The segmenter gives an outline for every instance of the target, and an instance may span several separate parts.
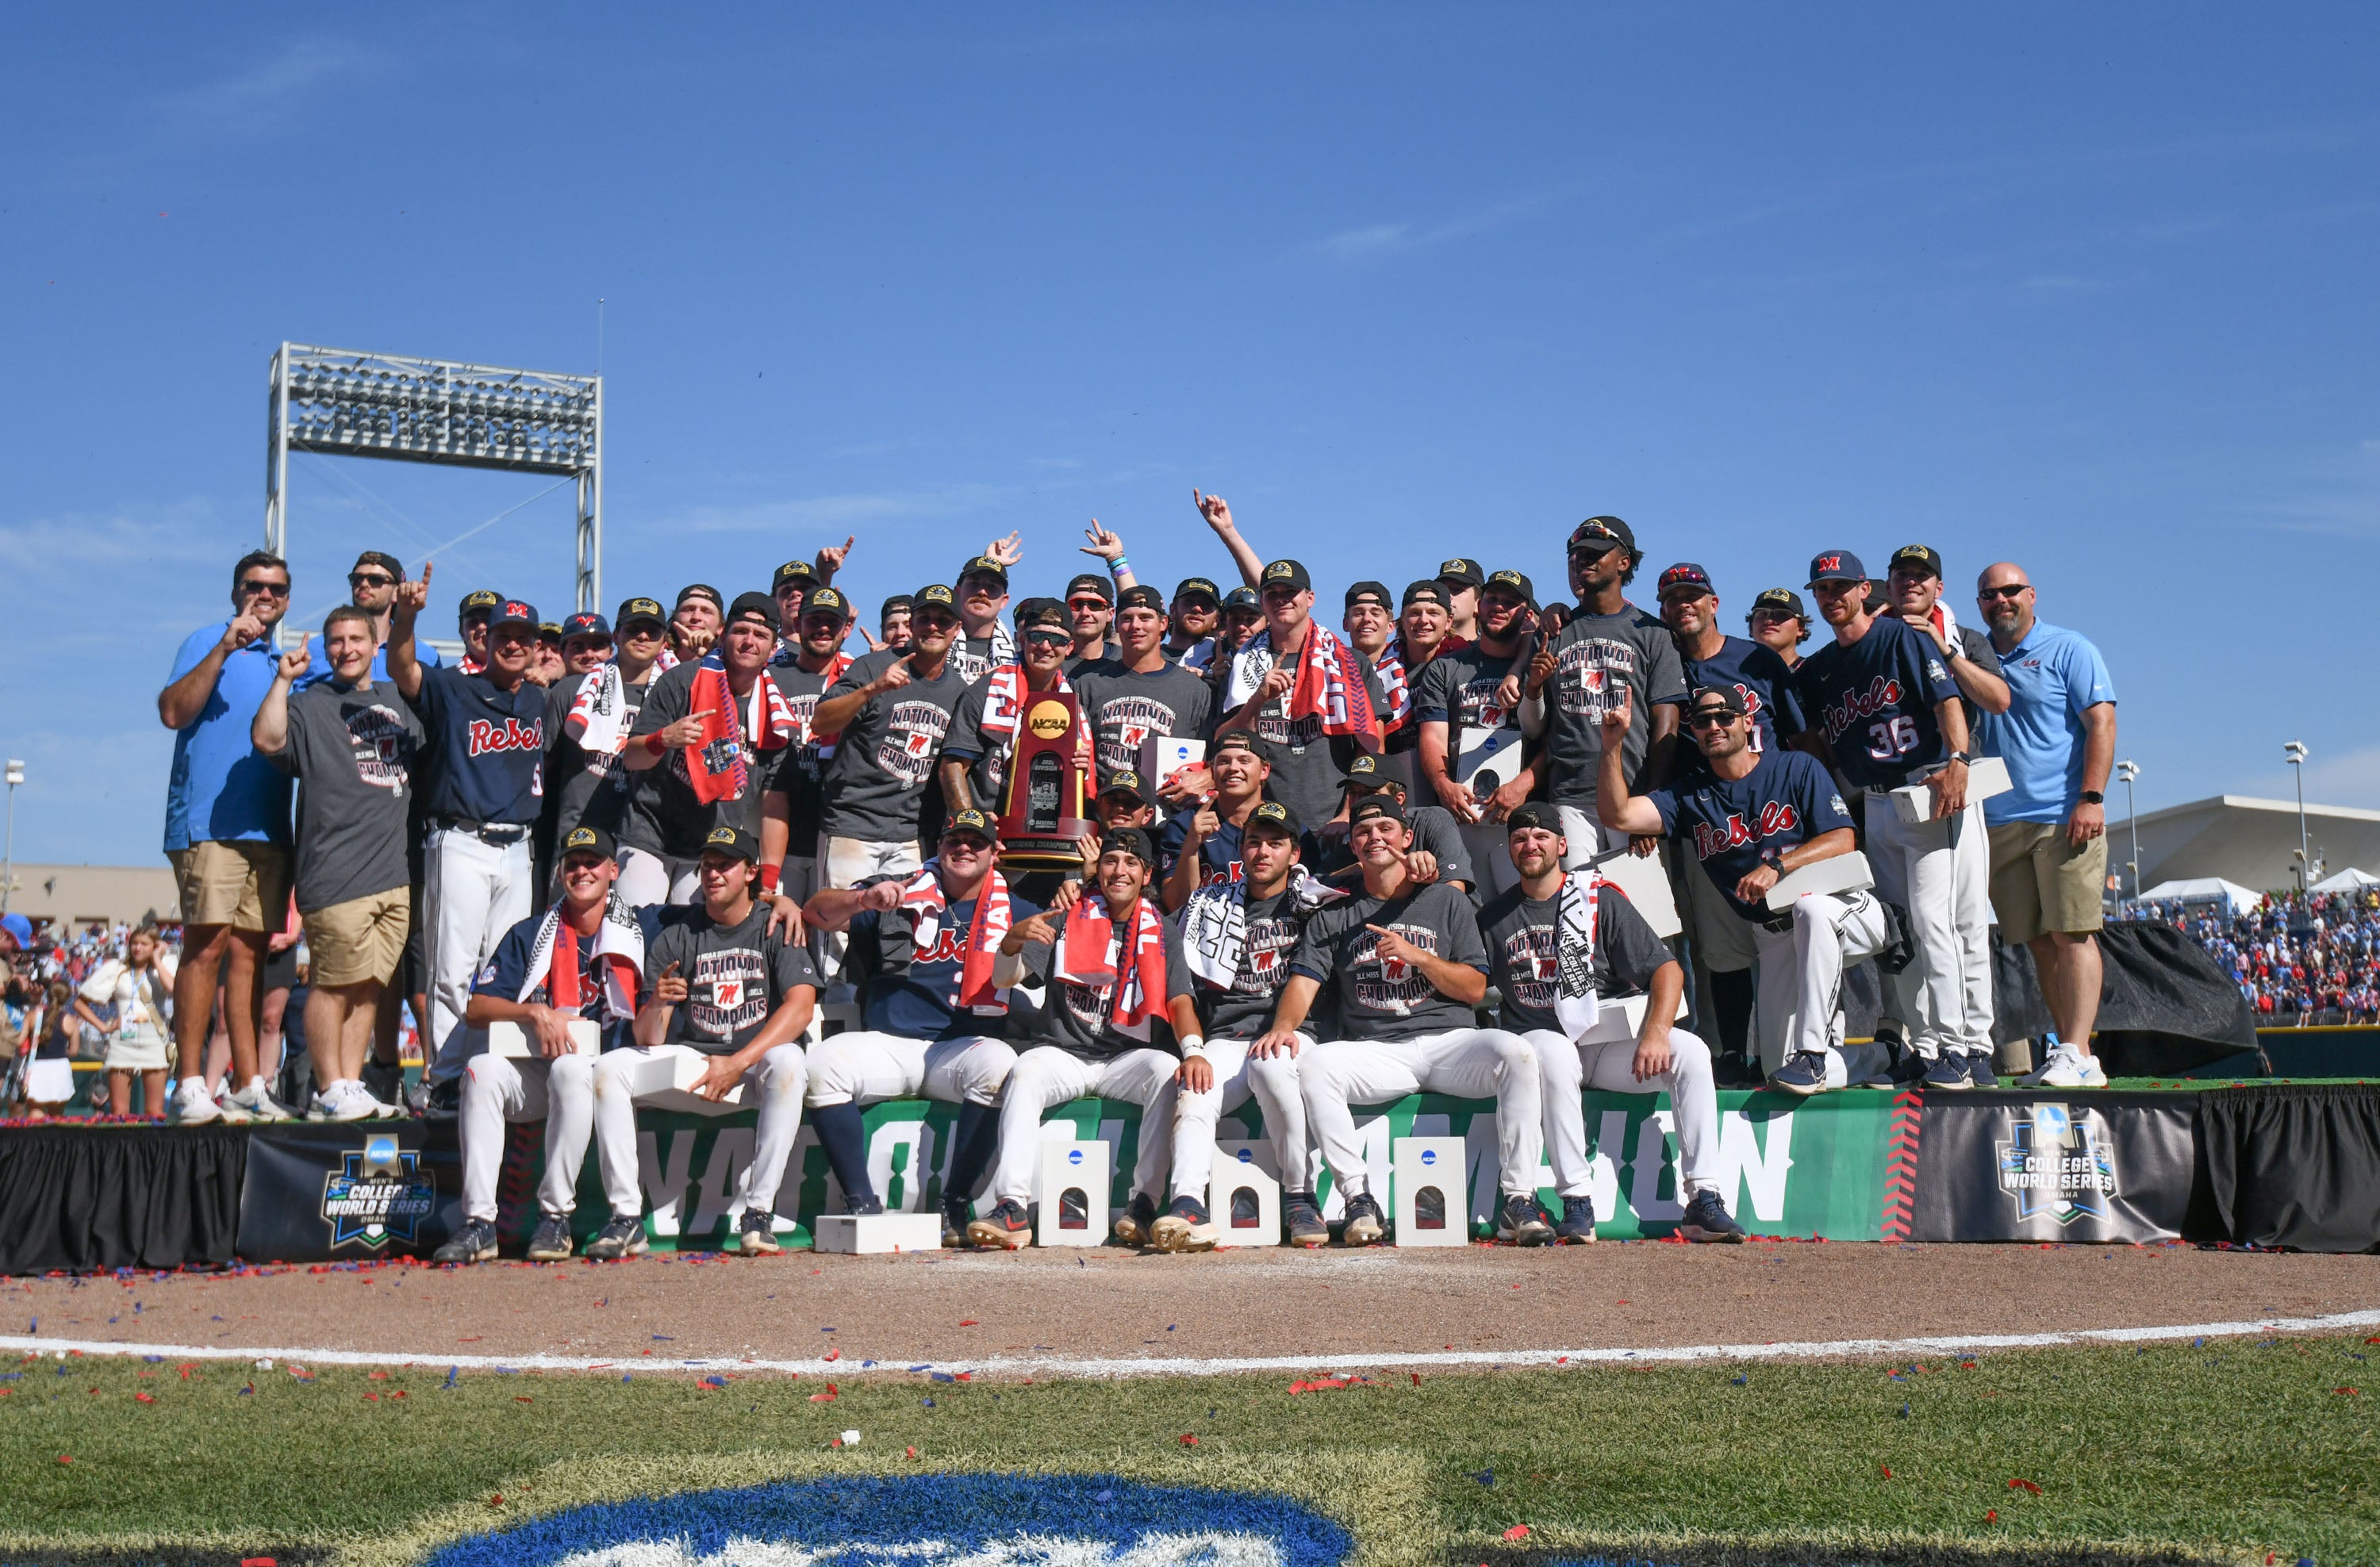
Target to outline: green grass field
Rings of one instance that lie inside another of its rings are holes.
[[[1375,1384],[1291,1395],[1289,1376],[1020,1384],[878,1376],[843,1380],[830,1403],[821,1379],[754,1374],[706,1388],[690,1376],[541,1376],[325,1369],[303,1382],[283,1367],[27,1358],[0,1398],[0,1561],[91,1547],[183,1542],[261,1554],[312,1542],[358,1561],[402,1561],[426,1537],[606,1492],[843,1469],[1095,1470],[1305,1493],[1353,1528],[1368,1561],[1487,1561],[1526,1524],[1525,1549],[1585,1548],[1660,1561],[2058,1560],[2380,1561],[2374,1419],[2380,1349],[2356,1338],[2037,1352],[1906,1365],[1797,1365],[1381,1377]],[[856,1449],[829,1449],[845,1428],[864,1433]]]

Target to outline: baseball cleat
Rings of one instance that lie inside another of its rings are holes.
[[[737,1235],[738,1249],[746,1255],[777,1255],[784,1249],[773,1233],[774,1216],[771,1210],[761,1209],[747,1209],[740,1220]]]
[[[1023,1247],[1031,1239],[1031,1228],[1023,1206],[1015,1201],[1004,1199],[996,1205],[989,1214],[969,1222],[965,1228],[965,1238],[971,1245],[1014,1250]]]
[[[556,1261],[567,1259],[573,1255],[574,1243],[566,1218],[547,1214],[541,1218],[525,1254],[532,1261]]]
[[[640,1218],[614,1215],[608,1219],[593,1238],[585,1245],[583,1256],[592,1259],[613,1259],[644,1254],[650,1247]]]
[[[1928,1063],[1922,1086],[1928,1090],[1963,1091],[1973,1087],[1964,1058],[1956,1053],[1945,1051]]]
[[[968,1244],[968,1227],[973,1216],[973,1206],[970,1198],[944,1196],[940,1205],[941,1222],[941,1244],[946,1248],[956,1249]]]
[[[1502,1199],[1499,1211],[1497,1240],[1524,1246],[1550,1245],[1554,1237],[1542,1208],[1534,1195],[1508,1194]]]
[[[1596,1215],[1592,1198],[1585,1196],[1563,1197],[1563,1214],[1554,1228],[1555,1240],[1561,1244],[1592,1244],[1596,1239]]]
[[[1148,1233],[1151,1245],[1163,1252],[1200,1252],[1214,1249],[1220,1235],[1220,1227],[1213,1221],[1204,1204],[1193,1196],[1176,1197],[1165,1214],[1155,1220]]]
[[[1384,1217],[1377,1200],[1367,1191],[1347,1198],[1342,1234],[1342,1244],[1349,1246],[1366,1246],[1379,1243],[1387,1233]]]
[[[468,1219],[451,1238],[432,1254],[431,1262],[443,1264],[474,1264],[494,1259],[498,1254],[497,1235],[492,1223],[481,1219]]]
[[[1968,1077],[1968,1086],[1974,1088],[1996,1089],[2002,1087],[1989,1053],[1982,1052],[1971,1052],[1964,1057],[1963,1065]]]
[[[858,1198],[847,1198],[845,1212],[852,1216],[873,1216],[884,1214],[885,1210],[880,1198],[871,1194]]]
[[[1157,1205],[1152,1197],[1143,1193],[1135,1193],[1125,1210],[1112,1221],[1111,1238],[1123,1245],[1136,1246],[1151,1244],[1152,1232],[1158,1218]]]
[[[1769,1079],[1770,1087],[1805,1097],[1825,1091],[1827,1085],[1827,1058],[1822,1052],[1807,1051],[1794,1053]]]
[[[1289,1244],[1293,1246],[1310,1248],[1328,1245],[1330,1238],[1329,1229],[1312,1193],[1291,1193],[1283,1197],[1283,1215]]]
[[[1716,1190],[1697,1193],[1690,1199],[1677,1232],[1692,1243],[1742,1243],[1748,1238],[1746,1232],[1727,1211],[1724,1202]]]

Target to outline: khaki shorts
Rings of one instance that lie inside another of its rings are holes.
[[[290,899],[293,868],[290,850],[269,843],[248,841],[200,841],[187,849],[168,852],[176,880],[182,922],[190,927],[228,926],[237,930],[279,934],[284,929]]]
[[[407,939],[410,902],[409,889],[402,887],[334,905],[304,915],[303,922],[310,957],[310,981],[316,986],[337,987],[368,983],[384,986],[395,975]]]
[[[2024,943],[2048,931],[2074,934],[2098,931],[2103,924],[2103,897],[2107,870],[2107,838],[2102,832],[2078,850],[2068,842],[2065,823],[2013,822],[1989,828],[1991,869],[1988,893],[2004,942]]]

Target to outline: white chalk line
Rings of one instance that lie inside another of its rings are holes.
[[[272,1346],[225,1347],[0,1335],[0,1350],[207,1360],[260,1360],[297,1364],[507,1371],[625,1372],[765,1371],[844,1377],[943,1373],[995,1378],[1049,1376],[1090,1379],[1167,1376],[1203,1377],[1269,1371],[1351,1371],[1480,1367],[1565,1368],[1604,1365],[1958,1354],[1987,1351],[2325,1332],[2380,1326],[2380,1308],[2310,1317],[2017,1334],[1978,1334],[1668,1346],[1302,1354],[1231,1357],[996,1357],[952,1361],[714,1357],[405,1354],[388,1352]]]

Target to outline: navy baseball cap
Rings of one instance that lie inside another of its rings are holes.
[[[719,826],[710,831],[705,841],[704,852],[719,852],[757,865],[760,851],[758,838],[747,830],[732,826]]]
[[[612,636],[610,626],[603,616],[595,612],[582,612],[569,616],[562,623],[561,631],[565,639],[586,637],[597,637],[609,640]]]
[[[601,859],[616,859],[616,844],[611,833],[600,828],[582,825],[572,830],[562,841],[561,853],[564,858],[574,853],[592,853]]]
[[[1658,580],[1657,597],[1667,598],[1672,590],[1681,590],[1692,598],[1716,592],[1707,572],[1696,563],[1679,563],[1663,571]]]
[[[1199,576],[1183,579],[1174,591],[1174,601],[1202,599],[1220,607],[1220,596],[1217,585],[1211,580]]]
[[[850,605],[841,591],[830,586],[820,586],[809,590],[803,602],[801,613],[805,619],[815,613],[830,613],[839,622],[848,622],[851,617]]]
[[[1617,545],[1635,553],[1636,546],[1632,528],[1621,519],[1613,516],[1605,515],[1591,517],[1581,523],[1571,535],[1568,547],[1572,553],[1585,553],[1600,555]]]
[[[534,608],[525,601],[508,600],[501,601],[490,623],[491,629],[506,625],[525,625],[534,629],[541,624]]]
[[[1869,580],[1869,575],[1858,556],[1846,551],[1828,551],[1814,556],[1811,563],[1808,585],[1814,587],[1822,582],[1853,582]]]
[[[638,597],[624,601],[619,606],[616,620],[621,631],[624,635],[632,625],[649,623],[658,628],[666,629],[668,616],[659,602],[651,598]]]

